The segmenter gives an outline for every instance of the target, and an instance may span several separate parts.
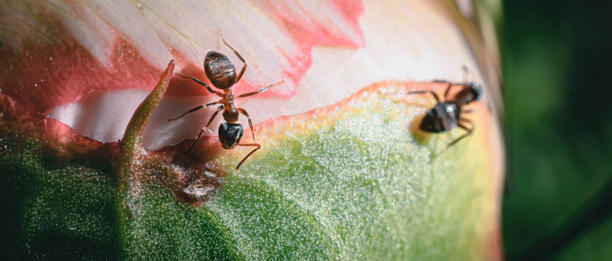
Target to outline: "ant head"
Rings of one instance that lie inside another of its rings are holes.
[[[470,93],[472,94],[472,98],[470,102],[473,101],[477,101],[479,100],[482,93],[482,87],[480,84],[473,82],[472,81],[469,85]]]
[[[236,72],[234,66],[227,56],[218,52],[214,51],[208,52],[204,61],[204,68],[207,76],[211,82],[214,86],[220,89],[227,89],[232,87],[236,80]]]
[[[218,131],[219,140],[221,141],[223,148],[227,149],[231,149],[239,143],[241,138],[243,134],[243,128],[241,124],[236,124],[225,122],[220,124]]]
[[[462,90],[456,95],[456,100],[458,104],[462,105],[471,103],[471,102],[479,100],[482,93],[482,86],[479,84],[474,82],[470,82],[465,85],[466,87]]]

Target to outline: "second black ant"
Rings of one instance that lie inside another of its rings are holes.
[[[462,117],[464,113],[472,113],[473,109],[464,109],[464,106],[479,100],[482,92],[482,87],[478,84],[474,82],[460,83],[454,83],[447,81],[437,80],[433,82],[448,84],[444,93],[444,101],[440,100],[439,96],[433,91],[412,91],[407,94],[431,94],[436,101],[435,106],[427,111],[419,126],[419,129],[426,132],[437,133],[448,131],[456,127],[459,127],[467,132],[462,135],[448,144],[447,149],[473,133],[475,127],[472,121]],[[461,87],[462,89],[452,97],[449,97],[451,87]],[[464,71],[468,71],[464,66]]]
[[[218,108],[212,115],[205,127],[201,129],[194,142],[185,153],[186,155],[193,148],[203,133],[205,129],[210,131],[209,127],[219,112],[223,112],[223,117],[225,121],[221,123],[218,129],[218,138],[224,149],[231,149],[236,146],[255,147],[238,164],[235,168],[237,171],[247,158],[261,148],[260,144],[256,142],[251,119],[246,110],[242,108],[237,108],[234,103],[235,98],[240,98],[252,96],[264,92],[269,88],[283,83],[283,81],[268,85],[256,91],[246,93],[236,96],[233,93],[232,86],[241,79],[247,67],[247,64],[243,57],[231,46],[227,43],[220,33],[219,36],[225,45],[233,51],[234,53],[244,64],[240,72],[236,75],[235,67],[227,56],[219,52],[211,51],[207,53],[204,62],[205,73],[213,86],[223,91],[216,91],[202,81],[192,76],[188,76],[176,73],[178,76],[189,79],[205,87],[207,91],[220,97],[217,101],[197,106],[178,116],[167,121],[176,120],[188,114],[210,106],[219,104]],[[254,143],[239,143],[243,134],[243,126],[238,122],[240,114],[244,115],[247,119]]]

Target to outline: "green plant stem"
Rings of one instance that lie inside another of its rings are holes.
[[[156,86],[135,111],[129,122],[122,139],[120,143],[120,150],[117,171],[118,178],[117,197],[118,204],[117,209],[120,228],[121,231],[127,231],[127,221],[132,215],[131,201],[130,199],[133,195],[132,191],[138,191],[138,183],[139,178],[134,176],[135,175],[133,170],[138,162],[140,151],[144,149],[142,146],[142,133],[148,121],[166,93],[175,65],[174,60],[171,60]]]

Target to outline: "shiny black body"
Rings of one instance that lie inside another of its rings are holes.
[[[472,122],[468,119],[462,118],[462,114],[471,112],[473,111],[462,107],[480,99],[482,88],[476,83],[471,82],[465,83],[453,83],[445,81],[436,81],[436,82],[448,84],[444,94],[445,101],[441,101],[436,93],[432,91],[416,91],[410,92],[407,94],[430,94],[436,99],[436,105],[427,111],[419,126],[422,131],[433,133],[439,133],[451,130],[456,127],[464,129],[466,133],[450,143],[448,147],[452,146],[464,138],[472,134],[474,127]],[[449,97],[451,87],[458,87],[463,88],[452,97]]]
[[[460,111],[456,102],[441,102],[436,104],[433,108],[428,111],[419,126],[421,130],[434,133],[438,133],[446,131],[451,129],[457,126],[457,120],[460,119]]]
[[[218,132],[219,139],[224,149],[230,149],[234,147],[239,143],[241,138],[243,134],[243,128],[241,124],[235,124],[226,122],[222,122],[219,127]]]

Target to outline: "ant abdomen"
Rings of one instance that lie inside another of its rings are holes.
[[[207,53],[204,63],[204,68],[207,76],[211,82],[214,86],[220,89],[227,89],[231,87],[236,81],[236,72],[234,66],[227,56],[215,51],[211,51]]]

